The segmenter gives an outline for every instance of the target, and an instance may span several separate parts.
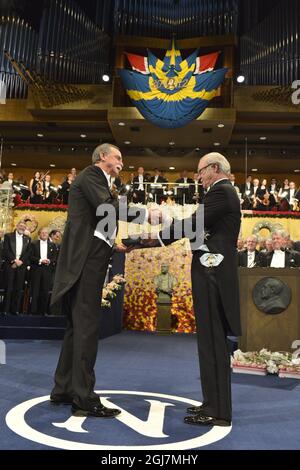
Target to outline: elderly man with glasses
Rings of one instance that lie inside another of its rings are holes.
[[[204,198],[203,203],[190,218],[174,221],[166,231],[161,231],[156,240],[152,240],[152,246],[164,243],[169,244],[180,238],[189,237],[191,241],[191,247],[193,251],[193,257],[191,270],[193,298],[197,329],[198,352],[200,365],[203,400],[202,405],[189,407],[187,411],[190,415],[184,418],[185,423],[195,425],[209,425],[230,426],[232,418],[231,401],[231,378],[230,357],[227,345],[227,337],[230,333],[238,337],[241,333],[238,278],[237,265],[237,252],[236,248],[241,219],[240,202],[236,191],[229,180],[231,172],[230,164],[224,156],[218,153],[210,153],[201,158],[198,165],[198,173],[204,189],[209,189]],[[203,229],[203,224],[199,223],[200,215],[204,205],[204,229],[209,235],[199,247],[194,241],[197,233]],[[194,233],[191,237],[191,231],[184,228],[194,226]]]

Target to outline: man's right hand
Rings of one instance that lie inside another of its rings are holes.
[[[157,247],[161,246],[158,239],[155,236],[155,234],[142,233],[141,238],[140,244],[146,248],[155,247]],[[152,238],[151,236],[152,234]]]

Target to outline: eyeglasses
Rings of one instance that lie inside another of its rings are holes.
[[[214,163],[211,163],[202,168],[198,170],[198,175],[201,176],[202,172],[210,166],[214,165]]]

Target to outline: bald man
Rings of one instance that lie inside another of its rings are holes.
[[[231,379],[230,356],[227,344],[227,337],[230,333],[238,337],[241,333],[238,277],[237,264],[237,252],[236,248],[241,222],[240,202],[236,191],[229,180],[231,172],[230,164],[224,156],[215,152],[206,155],[200,159],[198,166],[198,173],[204,189],[208,190],[203,200],[204,210],[204,226],[207,236],[203,244],[199,246],[194,242],[195,235],[185,228],[193,226],[196,234],[201,231],[200,214],[203,208],[199,207],[193,215],[183,221],[173,221],[169,232],[160,231],[158,239],[165,244],[170,244],[179,238],[190,237],[193,256],[191,272],[192,276],[192,290],[197,329],[198,350],[200,367],[203,402],[201,406],[189,407],[187,411],[192,416],[186,416],[184,422],[188,424],[205,426],[209,425],[230,426],[232,418],[231,401]]]

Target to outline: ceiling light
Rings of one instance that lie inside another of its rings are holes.
[[[55,168],[57,166],[54,164],[50,164],[50,165],[51,168]]]
[[[300,171],[300,169],[295,169],[294,171],[295,173],[299,173]]]
[[[124,127],[126,124],[124,122],[120,122],[118,124],[120,127]]]
[[[218,128],[223,128],[226,126],[222,123],[219,123],[218,126]]]
[[[88,136],[85,134],[81,134],[80,137],[82,138],[86,138]]]
[[[169,167],[170,170],[175,170],[175,167]]]
[[[263,136],[262,135],[259,139],[263,141],[267,140],[267,137]]]
[[[126,145],[130,145],[131,143],[131,141],[124,141],[125,146]]]
[[[107,83],[108,82],[110,81],[110,76],[107,74],[103,74],[102,77],[103,82]]]
[[[252,170],[251,168],[251,171],[256,172],[259,170],[257,168],[253,168]]]
[[[58,148],[58,152],[61,152],[61,148]]]
[[[196,150],[195,151],[199,152],[200,150],[200,148],[198,147],[194,149]]]
[[[132,166],[129,166],[129,169],[134,169],[136,167]]]
[[[75,146],[74,148],[73,146],[72,151],[75,152],[76,150]]]
[[[222,145],[218,142],[215,142],[214,145],[215,146],[219,146]]]
[[[18,165],[15,163],[11,163],[11,166],[16,167]]]
[[[44,137],[44,134],[40,133],[39,134],[38,132],[37,137],[42,138]]]
[[[241,84],[245,82],[245,76],[241,74],[239,74],[236,79],[237,83]]]
[[[171,141],[169,143],[170,146],[174,146],[175,144],[175,142]]]

